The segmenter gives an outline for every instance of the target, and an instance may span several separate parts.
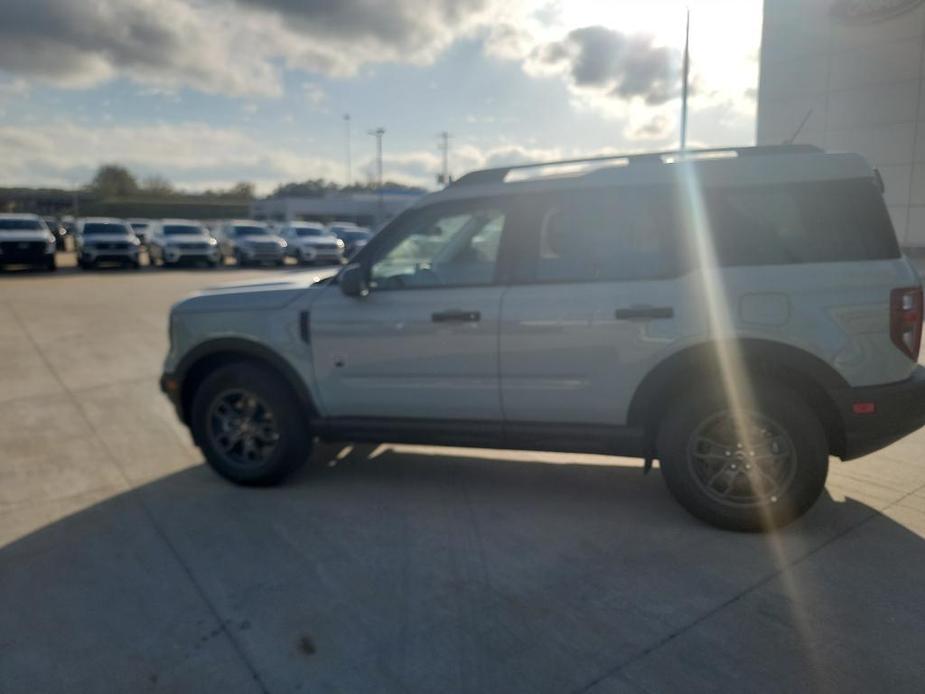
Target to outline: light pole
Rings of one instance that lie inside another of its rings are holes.
[[[442,152],[442,173],[437,181],[445,186],[449,186],[448,156],[450,135],[446,130],[438,134],[440,140],[439,147]]]
[[[383,171],[382,148],[382,138],[386,131],[382,126],[376,129],[368,131],[368,134],[376,137],[377,177],[378,207],[378,215],[377,224],[381,222],[383,215]]]
[[[345,122],[346,140],[346,168],[345,185],[350,186],[352,182],[351,149],[351,117],[349,113],[346,113],[342,116]]]
[[[680,151],[686,150],[687,134],[688,100],[689,58],[690,9],[687,8],[686,15],[685,43],[683,59],[682,76],[682,108],[680,130]]]

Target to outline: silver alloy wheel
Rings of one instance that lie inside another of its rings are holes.
[[[208,434],[215,449],[232,464],[243,467],[253,467],[265,464],[270,458],[278,445],[279,432],[272,412],[263,400],[251,391],[241,388],[225,390],[215,397],[210,406],[207,420]]]
[[[689,439],[687,460],[695,481],[704,493],[721,504],[738,507],[758,506],[777,502],[792,483],[797,469],[797,455],[792,439],[780,425],[766,416],[755,412],[744,413],[736,420],[730,411],[723,411],[710,416],[699,425]]]

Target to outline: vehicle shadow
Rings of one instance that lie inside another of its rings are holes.
[[[640,468],[611,464],[554,464],[496,459],[491,453],[384,448],[372,456],[361,450],[331,465],[302,471],[284,487],[241,489],[222,481],[203,465],[190,468],[105,500],[0,548],[0,692],[106,691],[289,691],[540,692],[595,691],[721,691],[873,690],[914,691],[923,681],[925,543],[918,535],[859,501],[823,498],[804,520],[768,537],[719,531],[693,520],[670,499],[656,471],[643,477]]]

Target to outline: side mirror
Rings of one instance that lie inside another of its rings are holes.
[[[354,297],[366,296],[369,292],[369,288],[366,279],[366,272],[362,265],[358,264],[351,264],[343,268],[338,277],[338,283],[344,295]]]

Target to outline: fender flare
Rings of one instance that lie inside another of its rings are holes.
[[[822,359],[806,351],[785,343],[753,338],[730,341],[739,352],[750,377],[770,376],[786,383],[802,394],[818,412],[829,437],[831,450],[837,454],[843,445],[844,433],[837,406],[831,395],[831,391],[851,387],[844,377]],[[645,427],[648,436],[654,436],[654,427],[658,414],[671,394],[703,377],[715,380],[720,372],[717,342],[703,342],[683,349],[667,357],[648,373],[636,389],[627,412],[627,425]]]
[[[304,380],[290,363],[271,348],[252,340],[244,338],[214,338],[199,344],[184,355],[172,375],[176,378],[179,384],[179,393],[178,404],[181,420],[189,425],[189,408],[195,387],[211,370],[223,364],[243,359],[262,363],[278,373],[292,388],[299,401],[306,409],[306,417],[310,419],[317,411],[313,398]]]

